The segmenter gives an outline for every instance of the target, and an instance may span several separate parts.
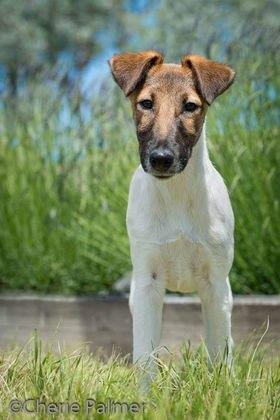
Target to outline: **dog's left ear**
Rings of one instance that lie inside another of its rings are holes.
[[[233,82],[235,77],[235,73],[233,69],[227,65],[216,62],[197,55],[188,55],[183,57],[181,61],[182,65],[191,69],[193,73],[199,92],[208,104],[209,106],[216,97],[220,95],[227,89],[228,89]]]
[[[161,64],[163,61],[163,56],[159,53],[155,51],[145,51],[137,53],[129,52],[122,53],[114,56],[109,60],[109,64],[114,78],[116,82],[124,92],[126,96],[129,96],[144,79],[149,69],[153,66],[157,64]]]

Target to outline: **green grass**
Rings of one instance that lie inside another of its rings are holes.
[[[127,196],[130,179],[139,162],[136,138],[128,103],[118,90],[107,84],[100,96],[92,98],[86,117],[81,110],[83,104],[80,97],[52,89],[48,86],[33,84],[21,94],[16,102],[3,100],[0,118],[0,282],[2,290],[23,290],[40,292],[84,294],[104,290],[110,291],[114,281],[131,269],[125,223]],[[235,241],[235,260],[231,275],[233,291],[237,293],[280,293],[279,259],[280,245],[279,205],[280,187],[279,178],[280,159],[278,115],[280,83],[278,69],[270,58],[264,63],[244,64],[245,72],[240,71],[235,85],[208,110],[208,127],[209,147],[213,161],[224,177],[230,192],[236,220]],[[62,106],[67,103],[70,118],[62,124],[60,116]]]
[[[161,419],[263,419],[268,418],[277,420],[280,416],[280,358],[271,359],[264,357],[265,352],[254,348],[248,348],[247,352],[237,352],[234,362],[234,371],[230,371],[221,365],[217,365],[212,371],[208,370],[205,355],[202,346],[196,351],[191,351],[185,346],[178,357],[172,357],[167,361],[158,361],[159,373],[148,394],[142,396],[138,390],[139,375],[136,368],[131,366],[127,358],[112,357],[105,363],[100,356],[88,353],[84,348],[71,353],[61,351],[59,347],[42,351],[42,344],[35,333],[33,339],[23,348],[0,354],[1,403],[0,414],[3,419],[11,415],[9,404],[11,400],[25,401],[30,398],[46,404],[64,402],[76,402],[80,404],[79,412],[71,415],[67,418],[86,418],[85,407],[87,399],[93,399],[99,403],[108,403],[109,400],[130,403],[135,402],[144,403],[144,413],[136,415],[119,413],[101,416],[99,418],[128,418]],[[91,418],[98,418],[95,408],[91,408],[89,412]],[[15,418],[29,418],[30,414],[17,413]],[[34,409],[31,401],[27,408]],[[45,418],[42,407],[41,418]],[[98,410],[103,410],[100,404]]]

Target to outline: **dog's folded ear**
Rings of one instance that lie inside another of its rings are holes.
[[[216,62],[197,55],[188,55],[183,57],[181,61],[182,65],[191,69],[193,73],[197,86],[198,91],[208,104],[209,106],[216,97],[220,95],[227,89],[228,89],[233,82],[235,77],[235,73],[233,69],[227,65]]]
[[[114,78],[116,82],[124,92],[126,96],[130,95],[137,87],[141,82],[143,82],[147,73],[151,67],[157,64],[161,64],[163,61],[163,56],[159,53],[155,51],[145,51],[137,53],[129,52],[122,53],[114,56],[109,60],[109,64]]]

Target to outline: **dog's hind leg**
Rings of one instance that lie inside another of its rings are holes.
[[[225,358],[226,363],[230,366],[232,358],[232,349],[233,343],[231,335],[231,323],[232,301],[232,294],[230,284],[228,278],[224,279],[216,279],[213,281],[209,281],[207,285],[199,293],[202,304],[202,311],[204,324],[206,335],[206,344],[209,355],[212,362]]]

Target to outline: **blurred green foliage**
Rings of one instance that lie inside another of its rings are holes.
[[[48,17],[51,1],[10,2],[0,0],[2,19],[7,15],[6,26],[0,25],[0,59],[7,70],[16,56],[16,84],[20,73],[24,75],[24,82],[20,90],[10,88],[3,96],[1,104],[0,126],[0,280],[2,289],[32,290],[41,292],[82,293],[110,290],[114,281],[130,269],[129,248],[125,226],[125,214],[129,181],[139,161],[135,134],[128,103],[109,78],[104,81],[99,92],[85,97],[81,90],[80,79],[70,88],[53,69],[59,68],[59,54],[72,48],[75,66],[85,66],[90,56],[101,48],[97,35],[101,28],[119,34],[113,39],[115,48],[129,49],[157,48],[167,52],[167,58],[178,60],[185,53],[196,52],[218,59],[228,61],[237,71],[237,79],[232,88],[211,107],[208,114],[208,141],[212,159],[224,177],[230,191],[236,219],[236,245],[235,260],[231,275],[233,290],[240,293],[280,293],[279,259],[280,239],[279,216],[279,166],[280,160],[279,137],[279,60],[276,53],[279,45],[278,3],[273,1],[214,1],[210,3],[203,1],[173,2],[166,0],[159,2],[144,2],[140,10],[134,10],[133,2],[105,2],[75,1],[55,2],[55,18]],[[54,42],[52,60],[45,52],[51,49],[38,21],[40,14],[57,28],[49,30]],[[28,18],[23,12],[22,4],[30,6]],[[91,40],[89,51],[80,45]],[[90,35],[82,38],[79,28]],[[87,51],[79,63],[79,56]]]
[[[0,0],[0,63],[5,66],[7,74],[7,86],[11,94],[16,94],[18,87],[23,80],[30,79],[39,74],[47,78],[56,77],[62,84],[69,84],[71,73],[85,68],[96,53],[101,51],[102,47],[100,39],[110,29],[115,45],[119,45],[124,39],[120,29],[124,21],[132,15],[123,7],[125,2],[121,0],[84,0],[80,1],[74,0]]]

